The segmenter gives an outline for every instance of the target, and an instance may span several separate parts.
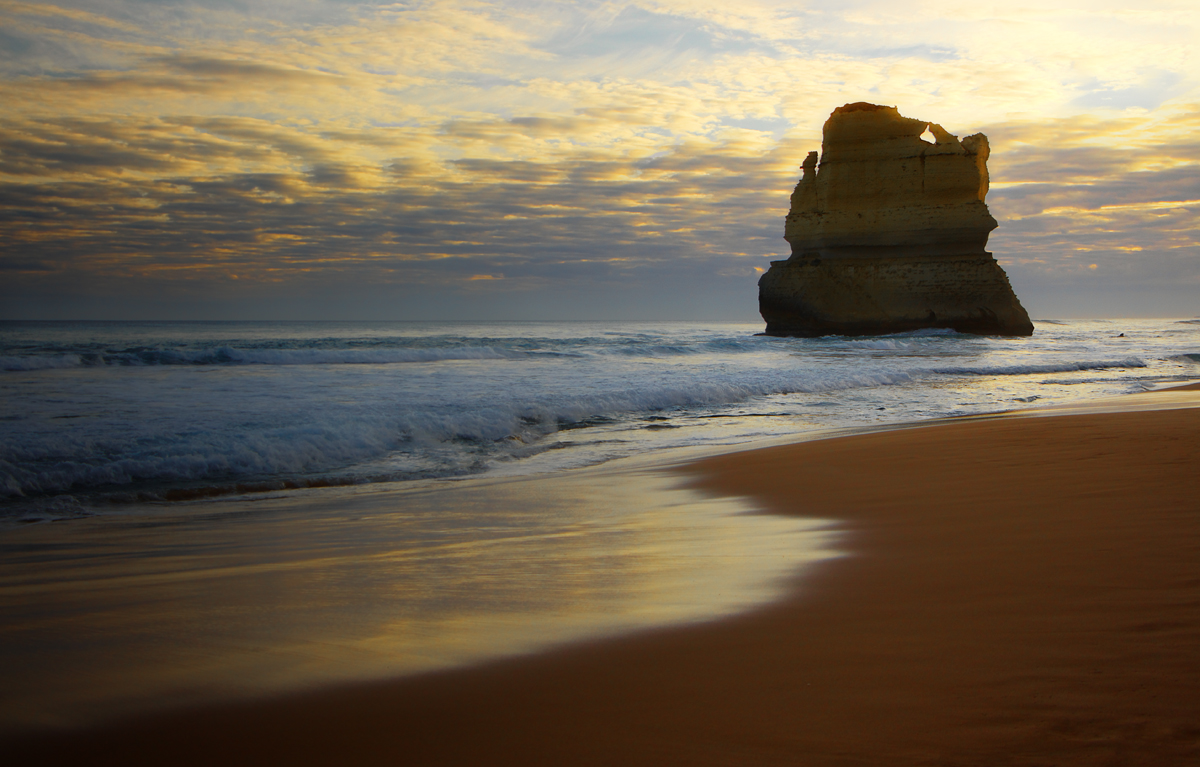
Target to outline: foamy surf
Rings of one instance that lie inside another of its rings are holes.
[[[1200,326],[1186,321],[1047,322],[1029,339],[984,338],[937,330],[870,338],[781,339],[758,336],[761,326],[713,323],[519,323],[0,323],[0,438],[0,502],[6,518],[45,519],[34,503],[59,498],[93,513],[107,503],[188,499],[277,490],[478,475],[528,462],[542,470],[590,465],[650,450],[734,443],[808,430],[899,422],[1069,402],[1132,391],[1200,374]]]

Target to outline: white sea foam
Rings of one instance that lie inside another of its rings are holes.
[[[90,423],[78,431],[57,431],[0,448],[0,492],[10,496],[65,492],[72,489],[198,480],[293,475],[334,470],[398,451],[425,452],[454,443],[464,454],[444,463],[441,473],[454,474],[469,470],[477,454],[503,455],[564,428],[585,428],[595,422],[634,415],[731,405],[762,396],[834,391],[893,385],[912,380],[908,373],[876,373],[859,375],[774,377],[754,382],[682,382],[678,385],[615,390],[575,397],[548,395],[539,400],[526,400],[512,394],[470,407],[442,408],[412,408],[393,414],[352,412],[312,419],[314,423],[292,426],[235,424],[243,413],[209,411],[220,419],[209,428],[194,424],[183,433],[168,435],[140,429],[119,437],[111,427],[102,442],[85,437]],[[362,479],[405,479],[405,471],[395,471],[388,475]]]
[[[954,366],[933,368],[932,372],[945,375],[1001,376],[1055,373],[1122,368],[1146,368],[1148,363],[1136,357],[1114,360],[1086,360],[1075,362],[1062,362],[983,366]]]
[[[1156,385],[1191,368],[1200,333],[1195,324],[1123,321],[1126,337],[1114,341],[1111,323],[1067,323],[1042,329],[1031,339],[982,338],[941,331],[866,338],[791,339],[756,336],[758,326],[605,324],[484,326],[227,325],[41,326],[0,325],[0,366],[9,368],[0,402],[0,496],[29,498],[118,492],[150,497],[177,488],[255,483],[357,482],[461,475],[538,457],[537,466],[583,465],[649,448],[731,441],[802,428],[899,421],[1001,409],[1028,402],[1050,403]]]
[[[857,339],[845,342],[847,347],[857,349],[892,351],[910,351],[919,348],[919,344],[913,342],[900,340],[893,338],[874,338],[870,339]]]
[[[247,349],[223,346],[202,350],[146,349],[134,351],[112,351],[87,355],[71,354],[17,356],[0,357],[0,369],[10,371],[75,368],[98,365],[121,366],[187,365],[322,365],[345,364],[389,364],[454,360],[510,359],[527,356],[521,353],[486,347],[473,347],[442,349],[403,348],[398,349]]]
[[[77,354],[63,354],[40,356],[18,356],[10,355],[0,356],[0,370],[9,371],[26,371],[50,369],[64,369],[80,367],[84,365],[83,359]]]

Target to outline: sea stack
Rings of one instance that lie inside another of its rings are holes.
[[[766,334],[779,336],[872,335],[939,327],[983,335],[1029,336],[1033,325],[1014,293],[1002,268],[985,248],[990,231],[998,226],[984,202],[988,189],[988,140],[982,133],[958,139],[938,125],[901,116],[896,108],[855,102],[836,109],[824,125],[821,157],[811,151],[802,165],[803,174],[792,195],[784,236],[793,249],[789,260],[774,262],[760,281],[760,312],[767,323]],[[928,128],[933,143],[921,138]]]

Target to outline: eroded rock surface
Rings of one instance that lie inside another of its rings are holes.
[[[803,176],[793,192],[784,237],[793,246],[791,259],[775,262],[760,281],[760,310],[770,335],[880,334],[925,328],[951,328],[962,332],[1002,335],[1031,335],[1034,326],[1013,292],[1004,271],[985,249],[989,232],[998,225],[986,208],[988,141],[982,133],[959,140],[938,125],[901,116],[896,108],[855,102],[836,109],[825,124],[821,158],[811,151],[802,166]],[[921,139],[927,128],[934,142]]]

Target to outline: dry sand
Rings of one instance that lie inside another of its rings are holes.
[[[110,728],[5,745],[12,764],[653,765],[1200,765],[1200,409],[965,421],[735,453],[685,466],[687,480],[713,493],[752,495],[770,512],[837,519],[846,555],[806,573],[785,602],[734,619],[581,646],[476,668],[253,703],[177,712]]]

